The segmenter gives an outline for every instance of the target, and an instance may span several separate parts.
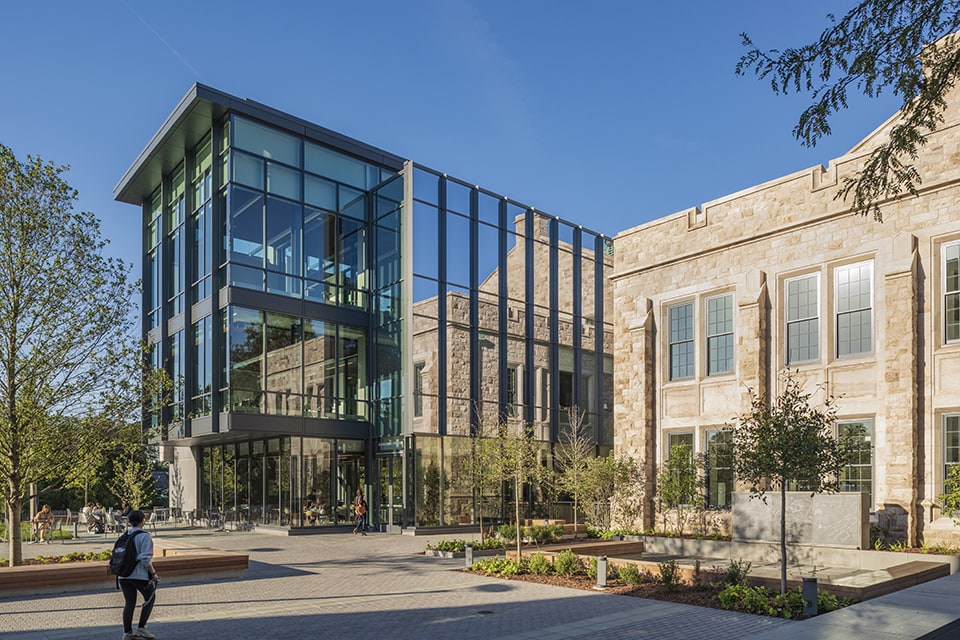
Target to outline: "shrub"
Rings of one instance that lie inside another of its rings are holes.
[[[777,615],[785,619],[793,619],[799,616],[802,612],[804,605],[804,601],[800,589],[789,589],[786,593],[780,594],[776,594],[772,603]]]
[[[638,568],[635,564],[624,564],[617,567],[617,576],[620,581],[630,585],[639,585],[643,580],[642,575]]]
[[[598,576],[598,561],[597,557],[590,557],[586,564],[586,574],[588,578],[595,581]]]
[[[507,558],[499,557],[495,557],[478,561],[473,564],[471,570],[485,574],[483,575],[501,577],[513,575],[519,575],[521,569],[520,564]]]
[[[535,525],[524,528],[524,535],[532,539],[537,544],[547,544],[560,538],[563,533],[563,526],[558,524],[551,525]]]
[[[498,531],[498,534],[501,539],[508,541],[512,541],[516,540],[517,530],[515,525],[501,525]]]
[[[537,552],[530,557],[527,561],[527,567],[530,572],[536,575],[548,575],[552,573],[553,567],[551,562],[542,552]]]
[[[680,570],[677,562],[673,559],[658,563],[660,575],[659,580],[660,584],[669,590],[674,590],[680,585]]]
[[[576,554],[571,550],[567,549],[555,555],[554,568],[557,575],[566,576],[572,576],[579,572],[580,568],[580,563]]]
[[[746,585],[748,576],[752,566],[752,562],[740,560],[732,560],[723,572],[723,584],[730,585]]]
[[[858,602],[856,599],[848,597],[840,598],[829,592],[818,592],[818,609],[821,613],[825,613],[837,610],[849,606]]]
[[[496,549],[500,549],[504,548],[504,544],[502,540],[496,539],[487,539],[483,541],[466,541],[458,539],[452,540],[443,540],[439,541],[434,545],[428,544],[425,548],[429,550],[434,549],[441,551],[454,552],[464,552],[467,545],[471,545],[475,550]]]
[[[717,596],[723,608],[746,613],[772,616],[776,613],[769,601],[769,591],[763,586],[750,587],[742,585],[730,585],[721,591]]]

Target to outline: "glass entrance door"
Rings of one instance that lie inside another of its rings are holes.
[[[400,455],[390,454],[391,455],[378,457],[378,477],[379,481],[377,511],[380,523],[388,526],[400,526],[402,522],[402,459]]]

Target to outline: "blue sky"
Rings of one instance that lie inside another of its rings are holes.
[[[825,25],[827,12],[842,16],[853,2],[742,0],[692,2],[468,0],[253,2],[100,0],[93,2],[51,0],[41,3],[5,3],[0,29],[6,60],[0,97],[0,140],[23,159],[29,154],[72,167],[66,179],[80,192],[78,207],[100,216],[110,253],[132,263],[139,277],[139,210],[112,200],[114,186],[194,81],[267,104],[608,235],[840,156],[894,113],[900,104],[894,96],[851,101],[851,110],[835,120],[833,136],[814,149],[803,148],[790,134],[805,100],[774,95],[767,83],[735,75],[734,67],[743,50],[738,33],[747,31],[759,46],[783,48],[813,40]]]

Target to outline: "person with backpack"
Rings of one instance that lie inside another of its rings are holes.
[[[117,583],[124,596],[124,605],[122,617],[124,631],[123,640],[142,639],[150,640],[156,637],[146,626],[155,603],[156,587],[160,580],[152,561],[154,545],[150,534],[142,529],[145,514],[139,510],[134,510],[129,513],[128,520],[130,527],[115,543],[113,555],[110,562],[110,570],[117,575]],[[134,611],[136,607],[138,592],[145,599],[140,611],[138,627],[134,632],[132,625]]]

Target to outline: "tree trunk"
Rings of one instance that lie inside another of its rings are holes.
[[[522,560],[521,552],[522,538],[522,528],[520,522],[520,505],[522,485],[518,477],[515,481],[515,510],[517,557],[518,565]]]
[[[8,541],[9,547],[9,566],[18,566],[22,565],[22,547],[21,520],[22,502],[18,500],[15,505],[7,504]]]
[[[780,579],[780,590],[781,594],[785,594],[787,589],[786,584],[786,573],[787,561],[785,537],[786,505],[786,483],[781,481],[781,502],[780,525],[780,552],[781,556]]]
[[[573,522],[574,526],[573,535],[575,541],[578,536],[577,534],[578,530],[577,523],[578,525],[577,515],[577,511],[578,501],[576,497],[574,497],[573,512]]]

